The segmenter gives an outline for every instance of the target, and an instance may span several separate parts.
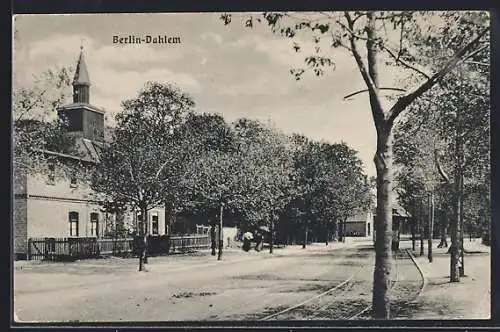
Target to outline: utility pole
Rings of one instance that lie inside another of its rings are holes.
[[[433,262],[432,249],[433,232],[434,216],[434,196],[432,192],[430,192],[428,197],[429,201],[429,219],[428,217],[429,222],[428,226],[429,230],[428,241],[428,258],[429,262]]]

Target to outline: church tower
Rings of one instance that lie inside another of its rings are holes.
[[[72,85],[73,85],[73,103],[82,103],[89,104],[89,95],[90,85],[91,85],[83,52],[83,47],[81,47],[81,51],[78,59],[74,77]]]
[[[68,130],[74,138],[79,138],[96,142],[104,142],[104,111],[90,104],[90,86],[91,86],[82,45],[77,62],[74,77],[72,84],[73,88],[73,102],[58,109],[58,115],[63,118],[68,122]]]

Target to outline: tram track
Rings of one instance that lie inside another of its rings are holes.
[[[361,273],[370,269],[370,273],[373,266],[363,266],[345,280],[331,288],[299,303],[259,319],[262,320],[287,320],[291,318],[312,319],[344,320],[363,319],[369,319],[369,314],[372,308],[371,299],[366,297],[365,291],[370,288],[367,293],[371,293],[371,282],[356,279]],[[394,274],[389,288],[391,293],[401,297],[399,293],[406,292],[404,298],[405,303],[413,302],[421,293],[425,285],[425,279],[420,268],[409,250],[403,250],[398,252],[393,256],[395,261],[394,268]],[[414,281],[412,281],[408,287],[408,280],[400,280],[406,276],[400,274],[400,263],[403,269],[408,270],[407,261],[411,260],[414,268],[418,271],[421,281],[416,291]],[[360,299],[353,299],[352,293],[360,295]],[[404,285],[400,282],[404,281]]]

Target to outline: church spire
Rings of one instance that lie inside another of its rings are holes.
[[[73,102],[78,103],[84,103],[89,104],[89,94],[90,82],[86,64],[85,62],[83,50],[83,44],[80,48],[80,54],[77,63],[74,77],[72,85],[73,85]]]

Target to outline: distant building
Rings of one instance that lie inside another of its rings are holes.
[[[393,238],[392,243],[393,249],[398,249],[399,245],[400,234],[404,234],[407,233],[410,227],[411,215],[403,208],[397,204],[393,204],[392,209],[392,226]],[[374,228],[373,236],[373,240],[375,241],[376,229]],[[375,226],[375,213],[373,218]]]
[[[373,224],[372,226],[373,218],[373,213],[370,211],[366,212],[357,214],[348,218],[345,223],[345,236],[352,236],[367,237],[372,234]]]
[[[55,176],[56,169],[54,164],[49,166],[49,176],[41,174],[32,175],[14,173],[14,253],[16,257],[25,257],[27,253],[28,239],[44,237],[104,237],[115,220],[115,216],[102,210],[102,197],[92,191],[87,183],[78,182],[76,178],[60,178]],[[69,162],[73,161],[81,163],[95,164],[99,162],[99,158],[104,142],[104,111],[90,104],[90,82],[82,48],[78,59],[73,82],[73,102],[58,109],[58,115],[67,119],[69,127],[69,133],[75,140],[77,155],[64,154],[53,151],[45,151],[46,154]],[[169,227],[165,220],[165,213],[163,208],[149,210],[147,218],[149,233],[161,235],[169,233]],[[142,218],[130,210],[123,217],[124,228],[138,229]]]

